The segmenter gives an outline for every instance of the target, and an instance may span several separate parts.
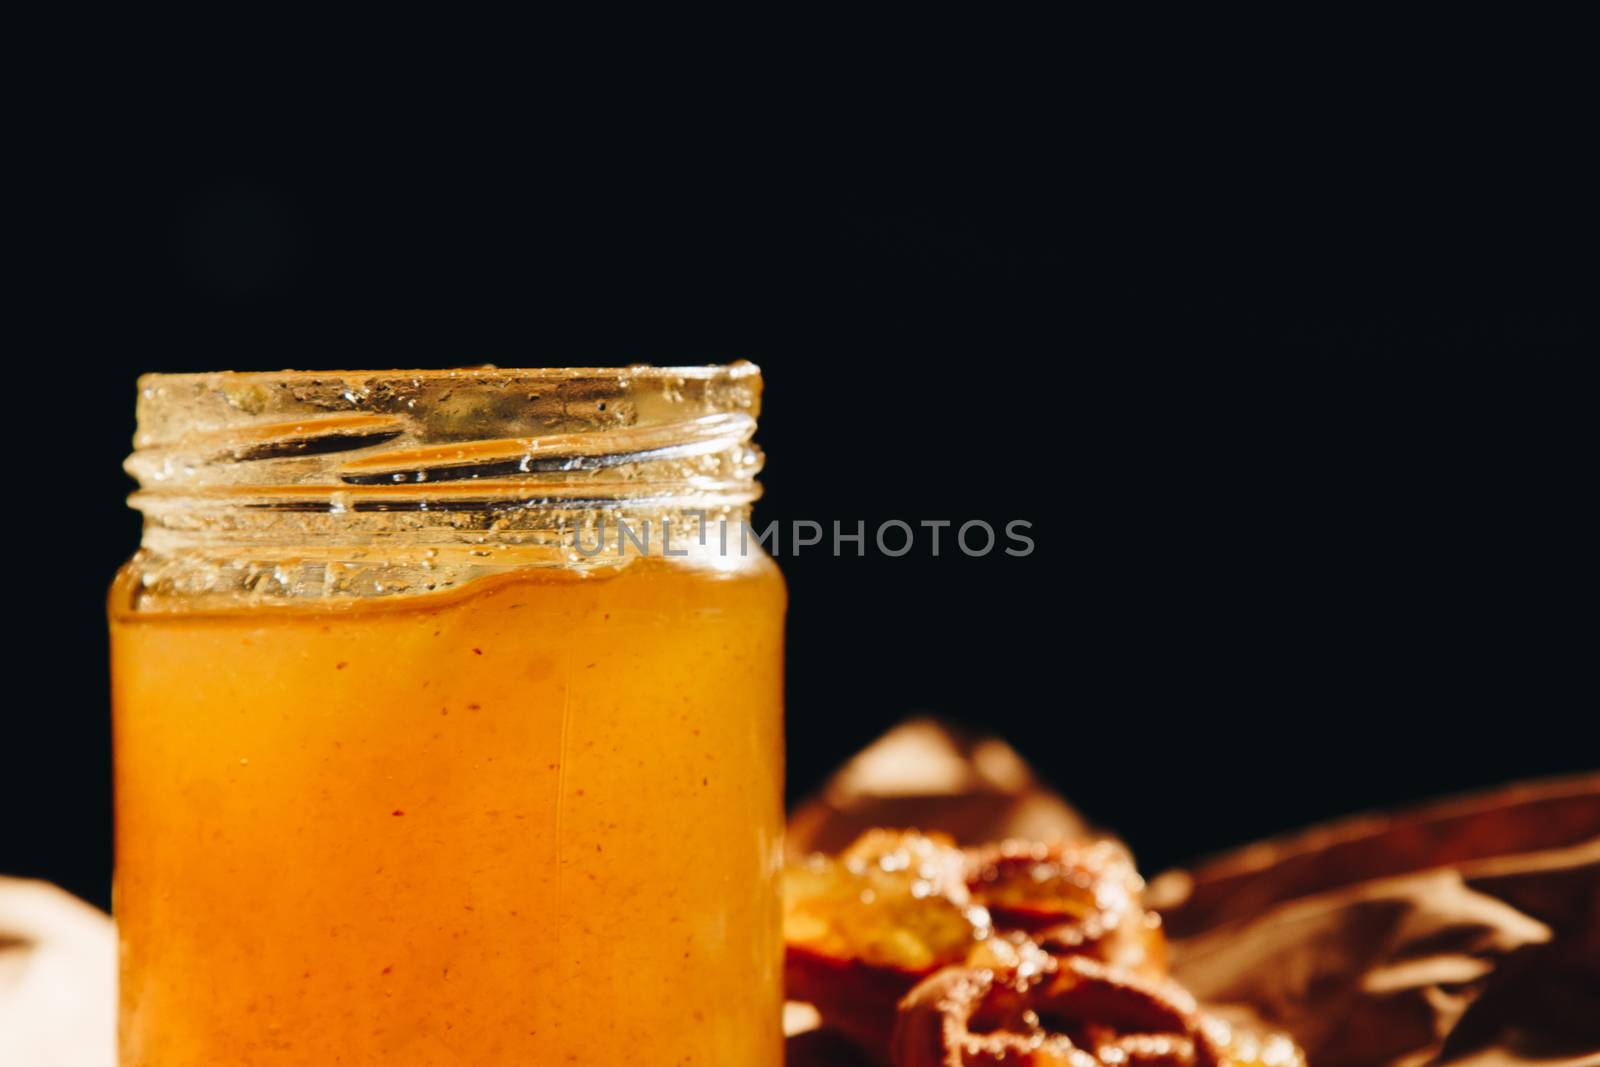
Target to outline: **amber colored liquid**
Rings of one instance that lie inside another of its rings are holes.
[[[622,1065],[773,1067],[781,1063],[781,939],[776,876],[782,824],[781,639],[784,591],[775,567],[767,559],[729,575],[642,559],[606,578],[533,570],[479,581],[454,594],[365,604],[207,614],[121,614],[129,578],[113,589],[112,638],[117,804],[117,917],[122,945],[120,1048],[123,1067]]]

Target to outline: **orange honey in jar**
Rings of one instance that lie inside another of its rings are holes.
[[[289,1065],[780,1065],[781,957],[777,879],[782,827],[782,577],[752,539],[737,534],[756,492],[753,433],[761,380],[750,364],[725,368],[148,376],[141,381],[140,427],[129,469],[139,479],[145,541],[110,593],[118,828],[115,908],[121,942],[120,1056],[123,1067]]]

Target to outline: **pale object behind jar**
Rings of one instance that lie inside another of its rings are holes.
[[[41,882],[0,877],[0,1063],[8,1067],[114,1067],[115,937],[109,917],[58,889]]]

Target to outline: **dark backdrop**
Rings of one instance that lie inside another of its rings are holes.
[[[311,126],[203,107],[160,130],[108,90],[99,122],[60,139],[46,187],[26,207],[41,240],[28,265],[44,342],[17,342],[11,401],[35,457],[10,584],[20,626],[0,755],[0,871],[50,877],[104,905],[108,898],[110,801],[102,590],[138,537],[119,466],[132,429],[135,374],[151,370],[756,361],[767,371],[765,520],[1030,519],[1038,549],[1027,559],[946,554],[834,559],[820,551],[782,560],[791,588],[789,743],[792,799],[902,715],[928,711],[1007,736],[1069,797],[1124,834],[1153,868],[1325,816],[1598,763],[1579,581],[1591,554],[1577,524],[1594,472],[1577,441],[1594,417],[1577,372],[1596,352],[1595,214],[1563,136],[1506,122],[1487,135],[1477,116],[1355,130],[1328,111],[1273,113],[1230,133],[1173,99],[1010,136],[937,130],[910,143],[888,124],[847,140],[757,148],[705,154],[667,121],[561,138],[540,124],[436,141],[352,109]]]

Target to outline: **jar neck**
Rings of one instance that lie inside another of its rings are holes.
[[[325,550],[381,545],[412,548],[549,545],[576,537],[604,522],[657,525],[684,511],[738,521],[759,493],[760,452],[753,443],[761,384],[758,368],[741,362],[727,367],[453,371],[150,375],[140,381],[139,428],[126,468],[140,483],[129,502],[145,515],[144,548],[159,552],[300,545]]]
[[[230,611],[244,608],[317,602],[336,603],[441,593],[487,576],[525,569],[556,569],[588,575],[613,572],[649,559],[726,574],[744,571],[764,552],[748,522],[749,507],[730,507],[714,511],[698,508],[619,508],[564,515],[563,525],[544,525],[556,515],[541,507],[539,525],[437,526],[396,524],[392,516],[380,516],[370,527],[363,516],[344,517],[315,514],[289,534],[281,526],[255,526],[252,520],[190,531],[170,525],[146,526],[144,543],[113,592],[114,611]]]
[[[449,589],[484,575],[527,566],[592,572],[652,557],[728,570],[748,558],[747,523],[763,457],[752,441],[762,388],[758,368],[741,362],[726,367],[597,369],[150,375],[140,380],[138,433],[126,467],[140,485],[129,501],[145,518],[141,550],[128,572],[123,606],[132,610],[187,610],[423,593]]]

